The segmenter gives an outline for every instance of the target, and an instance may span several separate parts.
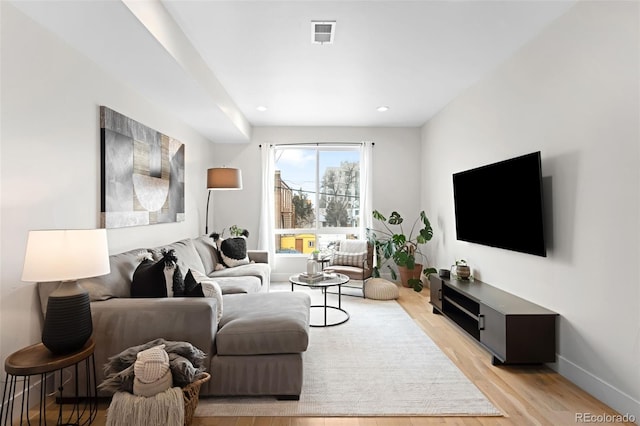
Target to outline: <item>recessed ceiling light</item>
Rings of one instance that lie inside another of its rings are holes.
[[[268,108],[265,106],[261,105],[256,108],[256,109],[261,112],[263,112],[267,111]]]
[[[390,108],[387,106],[380,106],[375,109],[379,112],[385,112],[389,110]]]

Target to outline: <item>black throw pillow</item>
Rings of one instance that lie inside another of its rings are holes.
[[[184,292],[183,297],[205,297],[203,292],[202,285],[196,281],[192,274],[191,270],[189,270],[186,275],[184,281]]]
[[[184,282],[179,268],[176,263],[177,259],[173,250],[166,251],[162,250],[163,257],[156,262],[154,262],[150,252],[142,254],[142,260],[134,272],[131,289],[131,297],[136,298],[156,298],[168,296],[166,280],[168,276],[171,281],[172,288],[174,295],[182,295],[184,292]]]
[[[247,239],[249,232],[245,229],[240,236],[225,238],[227,239],[222,239],[218,233],[214,233],[210,235],[213,239],[217,246],[220,259],[225,266],[230,268],[250,263],[247,254]]]

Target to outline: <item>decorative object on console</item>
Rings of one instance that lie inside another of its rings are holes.
[[[101,228],[114,228],[184,221],[185,215],[184,198],[184,144],[177,140],[161,133],[106,107],[100,106],[101,157]]]
[[[210,202],[211,191],[218,190],[241,190],[243,186],[242,181],[242,174],[240,169],[223,167],[221,168],[210,168],[207,172],[207,187],[208,191],[205,226],[205,234],[208,234],[209,206]]]
[[[57,289],[49,295],[42,334],[42,342],[53,354],[66,354],[81,349],[90,337],[93,330],[89,293],[77,283],[78,279],[108,274],[110,270],[106,229],[87,229],[85,230],[53,230],[29,231],[22,280],[28,282],[47,282],[62,281]]]
[[[448,269],[439,269],[438,272],[438,276],[441,278],[450,278],[450,270]]]
[[[461,260],[456,260],[454,265],[452,265],[452,270],[454,271],[454,275],[457,279],[464,280],[471,280],[471,271],[469,267],[464,259],[459,259]]]
[[[247,254],[247,248],[246,239],[249,235],[248,230],[243,230],[240,236],[223,239],[221,238],[220,234],[216,233],[210,234],[219,250],[221,262],[227,267],[234,267],[250,263]]]
[[[377,263],[373,269],[373,277],[380,277],[380,267],[391,258],[396,265],[401,276],[403,285],[413,288],[417,293],[423,289],[423,284],[420,278],[421,274],[427,276],[438,271],[434,268],[429,267],[422,270],[422,263],[416,262],[417,257],[427,262],[426,256],[420,250],[420,244],[426,244],[433,237],[433,230],[424,211],[420,212],[419,217],[414,223],[409,234],[405,234],[402,225],[404,220],[398,212],[393,211],[388,219],[375,209],[372,216],[384,226],[383,230],[367,229],[367,237],[374,246],[377,254]],[[397,279],[396,271],[389,265],[387,265],[393,280]],[[419,220],[422,224],[416,235],[412,234]],[[389,226],[398,226],[395,231]]]

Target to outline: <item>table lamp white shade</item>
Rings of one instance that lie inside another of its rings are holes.
[[[243,186],[241,169],[221,167],[222,168],[209,168],[207,174],[207,190],[240,190]]]
[[[92,335],[92,322],[89,293],[77,283],[78,279],[103,275],[110,272],[106,229],[91,229],[89,230],[53,230],[29,231],[22,280],[29,282],[42,282],[61,281],[60,285],[48,297],[41,342],[54,354],[69,354],[81,349]]]
[[[29,231],[22,280],[28,282],[65,281],[103,275],[110,272],[106,229],[88,229],[86,230],[47,230]]]

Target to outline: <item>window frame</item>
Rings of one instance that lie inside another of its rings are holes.
[[[315,192],[313,199],[314,211],[314,227],[298,228],[279,228],[275,225],[271,236],[275,241],[279,236],[286,235],[290,235],[294,236],[302,234],[310,234],[315,235],[314,250],[317,250],[319,246],[318,241],[321,235],[341,235],[345,236],[354,235],[363,235],[363,221],[361,217],[362,206],[361,205],[360,180],[362,177],[362,158],[361,143],[344,143],[340,144],[324,143],[308,144],[276,145],[274,148],[274,164],[277,164],[278,152],[286,150],[311,150],[315,151]],[[339,152],[337,151],[354,152],[358,153],[358,180],[357,195],[358,204],[357,209],[359,215],[355,216],[358,226],[350,227],[324,227],[320,225],[320,201],[322,182],[320,174],[320,158],[321,152]],[[308,257],[309,253],[299,253],[279,252],[276,250],[275,255],[279,257],[292,257],[297,258]],[[278,197],[274,197],[274,204],[272,207],[275,211]],[[278,190],[275,186],[278,183],[274,181],[274,191]],[[292,194],[296,191],[291,187]]]

